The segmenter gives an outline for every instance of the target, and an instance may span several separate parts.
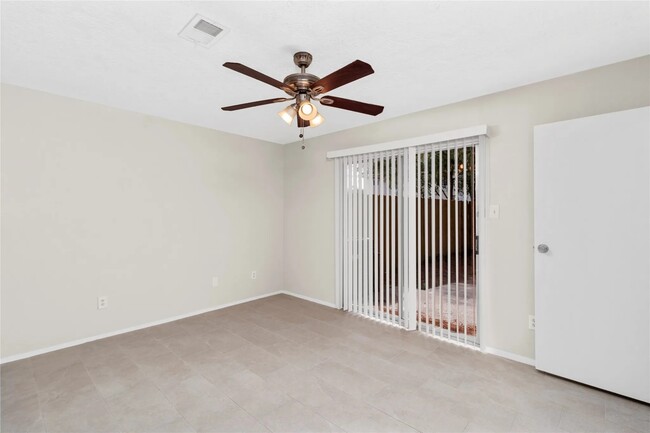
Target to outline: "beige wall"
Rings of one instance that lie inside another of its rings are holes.
[[[284,197],[285,212],[284,225],[284,285],[285,289],[328,302],[335,302],[334,279],[334,197],[333,162],[325,159],[327,151],[395,140],[483,124],[490,126],[490,164],[489,191],[491,203],[500,205],[500,219],[486,221],[491,241],[481,249],[487,254],[486,284],[490,295],[482,299],[485,309],[481,330],[484,345],[529,358],[534,358],[534,333],[528,330],[528,315],[534,313],[533,262],[533,169],[532,153],[534,125],[650,105],[650,57],[644,57],[604,67],[393,119],[320,137],[306,141],[307,149],[302,151],[299,142],[285,146]],[[344,88],[339,95],[346,97]]]
[[[305,152],[297,142],[286,147],[7,85],[1,85],[2,197],[1,356],[7,357],[280,290],[287,290],[326,302],[334,302],[333,164],[324,157],[327,151],[418,136],[480,124],[490,125],[491,172],[489,184],[490,202],[501,206],[501,219],[487,221],[491,239],[483,248],[489,259],[486,280],[489,296],[483,299],[486,312],[481,335],[486,346],[533,358],[534,334],[527,329],[527,317],[534,311],[533,292],[532,126],[539,124],[650,105],[650,56],[308,140]],[[96,297],[109,296],[109,309],[97,311]],[[211,288],[212,276],[220,277],[220,287]],[[257,270],[258,280],[250,280],[250,271]]]
[[[282,289],[283,154],[282,146],[7,85],[2,85],[1,105],[2,113],[2,230],[1,355],[6,357],[219,305]],[[99,311],[95,308],[98,295],[109,296],[109,308]],[[213,275],[221,278],[218,289],[211,286]],[[259,274],[255,281],[249,277],[253,269]]]

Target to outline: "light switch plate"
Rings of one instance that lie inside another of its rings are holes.
[[[214,288],[218,287],[219,283],[219,278],[216,276],[215,275],[212,279],[212,285]]]

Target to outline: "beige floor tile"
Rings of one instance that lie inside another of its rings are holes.
[[[312,368],[309,372],[315,376],[329,383],[333,386],[353,396],[362,397],[374,394],[387,386],[385,382],[382,382],[372,377],[364,375],[353,369],[332,361],[327,361]]]
[[[261,423],[226,396],[216,395],[209,395],[204,397],[190,402],[189,400],[179,404],[178,409],[183,416],[197,432],[266,432],[268,431]]]
[[[225,394],[217,387],[199,374],[195,374],[181,381],[175,382],[170,382],[160,387],[159,388],[164,395],[177,409],[181,409],[195,405],[201,400],[210,397],[225,397]]]
[[[271,431],[277,433],[303,433],[316,432],[320,433],[329,432],[343,432],[344,430],[330,422],[297,401],[292,400],[261,418],[262,423]]]
[[[287,296],[281,295],[101,340],[0,366],[2,432],[212,432],[255,431],[446,432],[500,431],[521,432],[650,432],[650,406],[540,372],[531,367],[457,346],[413,332],[403,330]]]
[[[462,432],[469,423],[469,419],[453,412],[453,404],[423,390],[391,387],[387,387],[374,395],[367,397],[365,401],[389,415],[422,432]]]
[[[36,393],[13,398],[2,399],[2,410],[0,415],[1,425],[0,431],[5,432],[37,432],[44,431],[44,426],[38,397]]]
[[[169,352],[164,354],[150,357],[141,357],[136,362],[140,371],[150,380],[159,387],[166,385],[164,384],[179,382],[195,374],[195,371],[185,362],[173,353]]]
[[[316,386],[309,388],[302,394],[302,398],[293,397],[329,421],[347,431],[368,432],[416,432],[411,427],[377,409],[360,399],[351,396],[322,382],[318,382]]]
[[[233,387],[226,391],[231,399],[248,413],[258,418],[262,417],[271,412],[276,410],[291,400],[291,397],[280,389],[271,386],[262,380],[261,382],[245,386]]]
[[[118,357],[115,359],[107,358],[101,363],[93,362],[91,366],[87,366],[86,368],[91,379],[95,386],[104,398],[108,398],[131,388],[140,382],[146,380],[146,376],[138,367],[135,363],[125,358]]]
[[[125,433],[195,433],[196,431],[184,418],[178,417],[176,419],[158,424],[152,427],[144,427],[139,429],[133,430],[125,430]]]
[[[263,348],[281,361],[282,365],[291,365],[301,369],[309,369],[324,361],[321,355],[310,349],[294,342],[286,341],[288,342],[277,343]]]
[[[263,375],[278,369],[286,365],[284,361],[270,352],[266,350],[261,346],[245,346],[226,353],[228,360],[234,360],[244,365],[249,370],[259,375]]]
[[[47,433],[118,433],[123,431],[119,424],[110,412],[104,408],[97,406],[88,408],[82,413],[77,413],[65,416],[54,417],[49,415],[46,419]]]
[[[282,333],[283,337],[295,343],[302,344],[320,337],[321,335],[306,329],[300,324],[292,324],[292,326],[284,329]]]
[[[602,416],[594,416],[577,413],[567,410],[563,415],[558,425],[559,430],[563,432],[581,432],[602,433],[606,432],[611,433],[647,433],[645,432],[640,432],[624,425],[612,423],[608,421]]]
[[[107,399],[111,413],[114,418],[125,431],[149,431],[156,426],[174,421],[179,418],[179,414],[174,407],[164,396],[158,388],[151,382],[145,381],[137,384],[131,388],[113,396]]]
[[[527,416],[519,413],[515,418],[510,430],[512,432],[550,433],[554,433],[559,431],[559,420],[533,417]]]
[[[146,337],[138,340],[139,341],[131,341],[125,344],[122,344],[121,347],[126,356],[133,361],[136,362],[144,358],[149,358],[155,356],[160,356],[172,353],[168,347],[159,340],[150,337]]]
[[[35,373],[35,378],[41,402],[47,402],[61,397],[96,390],[91,378],[83,364],[79,361],[47,373]]]
[[[266,346],[284,342],[288,340],[276,333],[268,331],[262,327],[257,325],[250,325],[235,329],[233,332],[253,344],[259,346]]]
[[[195,335],[191,335],[185,333],[181,334],[177,334],[156,339],[163,343],[172,352],[179,357],[199,351],[205,350],[211,348],[205,338],[205,334]]]
[[[220,352],[226,352],[240,348],[244,346],[250,346],[252,343],[240,336],[228,330],[223,330],[221,331],[215,331],[202,336],[205,342],[212,348]]]
[[[37,393],[37,386],[31,368],[22,370],[6,371],[3,370],[0,380],[0,393],[2,402],[19,399]]]
[[[80,350],[78,346],[66,349],[60,350],[37,356],[31,358],[31,365],[35,376],[46,376],[51,373],[69,366],[80,361]]]
[[[104,432],[121,432],[121,427],[119,422],[112,414],[109,407],[97,390],[93,389],[89,391],[62,394],[42,405],[46,428],[48,432],[70,433],[75,432],[83,433]]]
[[[608,403],[605,412],[605,419],[610,422],[616,425],[622,425],[631,428],[640,432],[650,432],[650,406],[642,403],[626,399],[621,399],[617,397]]]
[[[510,409],[494,403],[486,399],[477,399],[464,404],[455,404],[451,406],[450,413],[463,418],[476,425],[496,431],[510,431],[517,413]]]

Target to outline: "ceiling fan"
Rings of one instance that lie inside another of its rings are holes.
[[[226,111],[232,111],[280,102],[295,101],[278,113],[287,124],[291,125],[294,118],[297,118],[297,126],[301,128],[318,126],[323,123],[324,118],[311,101],[317,101],[323,105],[375,116],[383,112],[383,106],[366,103],[328,95],[318,96],[373,73],[372,67],[363,61],[357,60],[322,78],[306,72],[312,61],[312,54],[302,51],[293,55],[294,64],[300,67],[300,72],[288,75],[281,82],[239,63],[227,62],[222,65],[230,69],[273,86],[284,91],[290,97],[268,99],[235,105],[222,107]]]

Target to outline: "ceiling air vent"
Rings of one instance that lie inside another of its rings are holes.
[[[179,34],[180,37],[201,46],[208,48],[210,47],[227,32],[227,29],[223,26],[207,18],[197,14],[186,24]]]

